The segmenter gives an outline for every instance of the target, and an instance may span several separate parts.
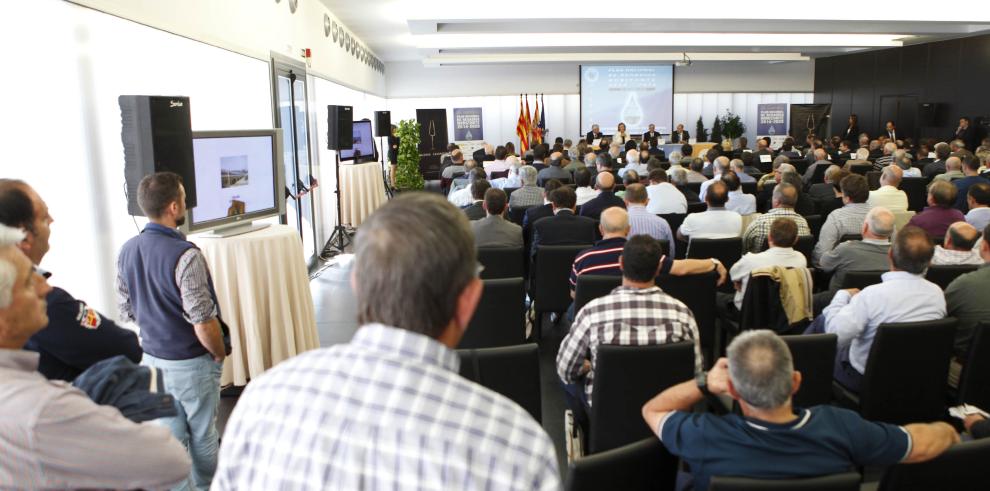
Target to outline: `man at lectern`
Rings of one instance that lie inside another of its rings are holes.
[[[674,133],[672,133],[671,138],[671,143],[685,143],[689,141],[690,136],[688,131],[684,130],[683,124],[678,124]]]

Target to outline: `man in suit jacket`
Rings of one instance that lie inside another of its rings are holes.
[[[483,206],[487,216],[479,220],[472,221],[471,225],[475,238],[476,247],[523,247],[522,227],[504,219],[507,208],[508,197],[502,189],[491,188],[484,193]]]
[[[569,187],[563,186],[550,193],[549,198],[553,208],[554,216],[543,218],[533,224],[533,236],[530,251],[531,257],[535,259],[538,248],[543,245],[568,245],[593,244],[596,239],[596,222],[591,218],[575,215],[576,201],[576,193]]]
[[[494,152],[494,148],[491,144],[485,143],[482,147],[473,152],[473,160],[480,165],[482,162],[493,161],[495,160]]]
[[[964,142],[966,149],[974,153],[979,145],[979,136],[976,128],[971,123],[970,118],[966,117],[962,117],[959,121],[959,125],[954,134],[952,139],[962,140]]]
[[[687,143],[690,138],[689,132],[685,131],[683,124],[678,124],[675,131],[671,135],[671,143]]]
[[[470,188],[473,199],[473,203],[462,209],[470,221],[483,219],[486,216],[483,204],[485,194],[491,187],[490,182],[486,179],[482,178],[472,182]]]
[[[651,148],[654,144],[653,141],[659,138],[660,134],[655,130],[655,124],[651,123],[648,127],[648,131],[642,134],[642,142],[650,143]]]
[[[573,183],[573,177],[570,172],[562,168],[562,153],[558,152],[554,152],[550,157],[549,166],[543,169],[538,172],[537,181],[538,186],[544,186],[549,180],[554,179]]]
[[[591,130],[586,135],[586,141],[590,146],[594,140],[603,138],[604,135],[601,133],[600,128],[598,124],[593,124]]]
[[[880,135],[885,136],[891,141],[896,142],[898,138],[902,139],[906,137],[899,132],[898,132],[895,126],[894,121],[888,120],[885,124],[885,130]]]
[[[544,200],[545,204],[533,207],[525,211],[522,225],[524,234],[527,239],[531,238],[532,229],[532,225],[541,218],[549,217],[554,215],[552,204],[549,201],[549,197],[552,192],[563,185],[559,180],[554,179],[547,182],[543,189],[544,195]]]
[[[597,186],[600,191],[599,195],[585,203],[581,207],[581,216],[590,218],[593,220],[599,220],[602,211],[610,207],[617,206],[625,208],[625,202],[614,194],[615,176],[611,172],[603,171],[599,171],[597,178]]]
[[[935,176],[947,172],[946,162],[950,155],[950,146],[943,142],[935,144],[934,152],[937,155],[935,160],[925,165],[922,169],[922,175],[927,178],[931,179]]]

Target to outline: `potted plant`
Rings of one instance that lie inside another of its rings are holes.
[[[695,137],[697,142],[702,142],[707,141],[707,133],[706,133],[702,117],[700,115],[696,124]]]
[[[401,191],[416,190],[423,190],[425,182],[419,168],[420,158],[418,147],[420,140],[420,124],[413,119],[399,121],[397,135],[400,141],[398,151],[398,162],[395,183],[397,189]]]
[[[723,134],[722,125],[720,118],[716,116],[712,127],[710,136],[709,141],[717,144],[721,143]]]
[[[740,116],[727,109],[725,114],[722,118],[722,133],[728,138],[733,141],[741,137],[746,131],[746,126],[742,121]]]

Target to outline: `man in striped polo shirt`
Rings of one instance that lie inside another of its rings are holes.
[[[581,251],[575,258],[570,275],[570,295],[574,298],[578,275],[586,274],[618,276],[622,274],[619,261],[629,230],[628,213],[620,207],[611,207],[602,212],[599,228],[603,238],[592,247]]]

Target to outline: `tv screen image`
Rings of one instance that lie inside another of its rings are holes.
[[[193,132],[193,152],[198,190],[203,195],[196,207],[188,210],[187,222],[184,227],[189,232],[208,230],[241,223],[241,220],[248,220],[278,215],[284,206],[282,202],[282,159],[276,130],[246,130],[238,131]]]
[[[340,157],[342,161],[347,161],[352,160],[357,163],[376,160],[372,123],[363,119],[362,121],[353,121],[353,148],[340,150]]]
[[[603,134],[610,135],[615,132],[618,123],[625,122],[629,136],[640,135],[648,130],[648,124],[655,124],[658,132],[666,134],[671,132],[673,109],[673,65],[580,65],[580,94],[581,134],[590,131],[593,124],[599,124]]]

